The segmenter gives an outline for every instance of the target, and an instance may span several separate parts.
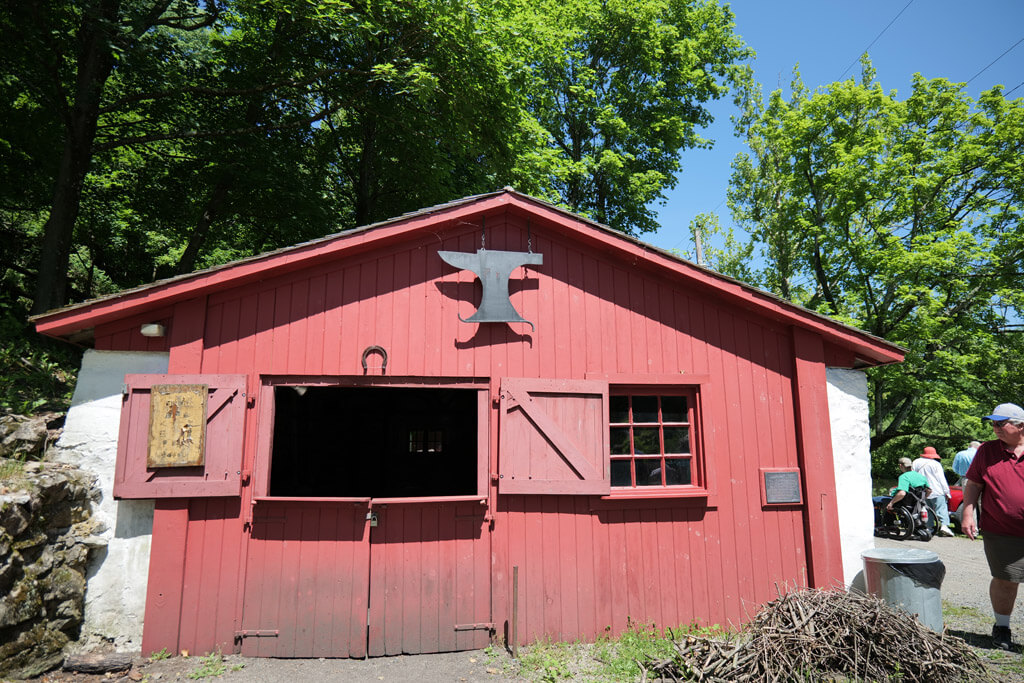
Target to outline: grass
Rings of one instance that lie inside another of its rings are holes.
[[[212,677],[219,677],[225,674],[229,669],[223,658],[222,653],[218,650],[200,658],[200,666],[186,675],[190,679],[197,680]],[[239,664],[231,667],[232,671],[240,670],[244,665]]]
[[[24,461],[19,459],[0,459],[0,482],[5,482],[12,483],[19,482],[24,480]]]
[[[988,615],[973,607],[959,606],[943,601],[942,606],[943,614],[945,618],[967,618],[984,620]]]
[[[664,632],[652,626],[633,624],[617,637],[604,636],[595,643],[540,641],[521,649],[517,673],[524,678],[542,683],[556,683],[560,681],[627,681],[640,679],[642,672],[637,662],[652,658],[666,658],[674,651],[673,641],[686,634],[709,636],[722,635],[726,632],[717,626],[705,628],[695,624]]]

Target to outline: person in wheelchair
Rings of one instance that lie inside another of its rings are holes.
[[[886,510],[891,516],[886,521],[886,526],[892,526],[897,530],[896,537],[907,538],[916,532],[931,535],[923,518],[923,512],[926,508],[926,500],[931,492],[926,478],[921,474],[912,470],[912,461],[908,458],[900,458],[898,462],[901,473],[892,497],[886,506]]]

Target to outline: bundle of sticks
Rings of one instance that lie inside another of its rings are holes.
[[[975,652],[960,638],[932,631],[913,616],[892,607],[876,597],[838,590],[800,590],[786,593],[764,606],[741,633],[720,639],[673,633],[675,653],[669,658],[639,662],[644,681],[750,681],[895,680],[934,683],[995,680]]]

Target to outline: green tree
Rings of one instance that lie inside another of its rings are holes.
[[[681,253],[683,257],[723,274],[756,285],[758,276],[751,264],[754,247],[752,242],[744,244],[737,239],[731,227],[723,228],[717,214],[701,213],[691,220],[689,228],[694,244],[694,253]]]
[[[664,190],[674,187],[681,167],[680,151],[712,144],[697,132],[713,120],[705,104],[724,95],[747,71],[738,63],[753,54],[735,34],[732,11],[711,0],[527,0],[510,4],[510,38],[520,46],[514,53],[525,55],[522,92],[531,118],[523,127],[523,136],[541,144],[527,147],[519,158],[517,184],[526,191],[538,193],[623,232],[637,234],[657,229],[651,204],[664,200]]]
[[[1020,284],[1024,239],[1020,227],[1024,181],[1024,100],[1006,100],[999,86],[972,100],[959,84],[916,76],[910,96],[903,101],[881,89],[865,56],[862,80],[850,79],[810,93],[800,83],[798,72],[788,100],[777,90],[765,101],[751,96],[740,120],[752,152],[737,157],[728,197],[735,216],[759,244],[767,264],[762,277],[771,289],[803,306],[826,313],[907,348],[906,362],[870,371],[872,447],[883,463],[925,444],[958,448],[966,438],[986,434],[977,417],[994,403],[1019,397],[1022,383],[1014,370],[1024,359],[1024,344],[1017,325],[1024,300]]]
[[[0,142],[4,176],[20,180],[8,195],[24,205],[5,206],[4,230],[32,238],[19,241],[40,246],[4,259],[6,268],[20,268],[24,285],[33,289],[35,313],[104,291],[92,287],[106,279],[120,287],[273,248],[508,182],[512,140],[520,120],[501,68],[504,58],[472,4],[392,1],[358,5],[330,0],[89,0],[85,2],[15,3],[0,11],[0,23],[9,39],[3,54],[0,114],[17,125]]]

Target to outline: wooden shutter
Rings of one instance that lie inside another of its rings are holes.
[[[608,386],[606,382],[589,380],[550,380],[505,378],[501,387],[501,421],[499,461],[499,494],[557,494],[606,495],[610,493],[608,430]]]
[[[174,498],[228,496],[239,496],[241,492],[241,472],[245,409],[245,375],[131,375],[126,375],[113,491],[115,498]],[[202,435],[206,444],[200,466],[149,466],[151,399],[154,385],[164,387],[169,385],[194,390],[194,385],[206,386],[206,422]]]

